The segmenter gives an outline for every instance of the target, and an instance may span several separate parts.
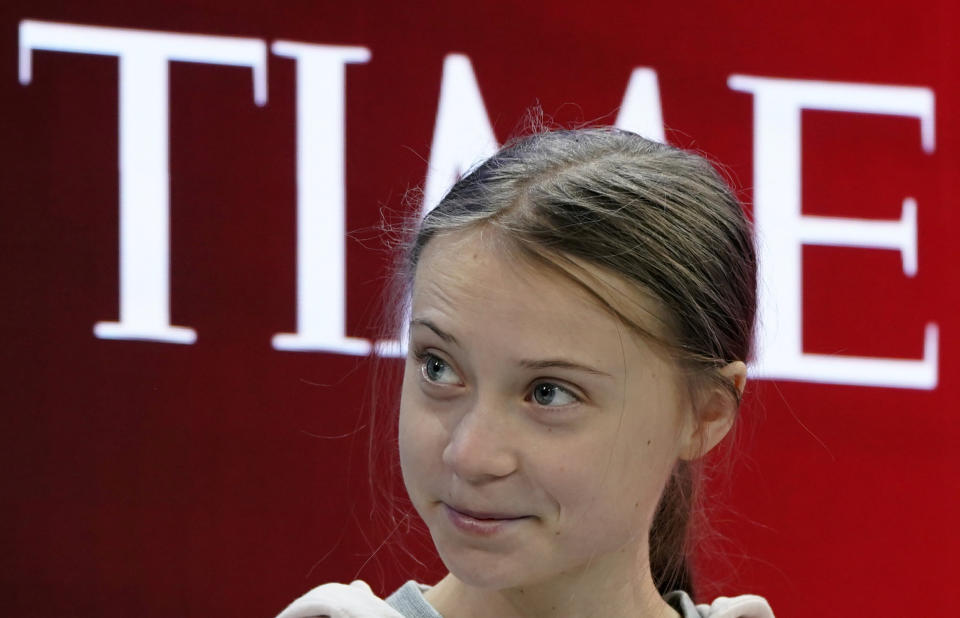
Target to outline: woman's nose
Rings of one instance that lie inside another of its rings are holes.
[[[516,435],[508,416],[501,411],[480,405],[475,405],[464,413],[453,428],[443,454],[443,462],[459,477],[465,481],[476,483],[507,477],[517,469],[516,453],[513,446]]]

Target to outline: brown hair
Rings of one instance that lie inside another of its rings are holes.
[[[437,235],[489,225],[522,255],[566,273],[630,327],[670,352],[683,370],[691,393],[708,382],[724,387],[739,402],[739,391],[716,371],[730,362],[750,358],[756,303],[756,256],[749,222],[731,189],[707,160],[697,155],[611,127],[540,132],[511,142],[459,180],[435,208],[426,215],[408,245],[398,272],[401,294],[408,294],[424,247]],[[695,465],[681,460],[664,489],[650,530],[650,565],[659,592],[681,589],[694,593],[688,559],[690,524],[698,483]],[[659,302],[668,318],[664,337],[644,328],[604,289],[583,274],[580,264],[591,265],[619,275]]]

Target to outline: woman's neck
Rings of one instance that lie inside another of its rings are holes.
[[[656,589],[648,569],[629,572],[620,571],[597,580],[582,572],[561,575],[547,582],[498,590],[474,587],[449,574],[436,585],[425,593],[425,597],[444,618],[600,618],[677,618],[678,614],[662,598]],[[590,569],[592,575],[597,569]]]

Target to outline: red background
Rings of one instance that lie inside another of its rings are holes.
[[[270,54],[268,105],[253,105],[250,70],[203,64],[170,64],[171,322],[197,329],[195,345],[96,339],[92,324],[118,317],[117,59],[111,57],[36,51],[32,84],[17,82],[17,26],[21,19],[369,47],[372,60],[346,68],[347,125],[348,335],[372,337],[386,256],[374,232],[382,206],[400,212],[404,190],[424,183],[445,54],[457,52],[470,56],[496,136],[503,142],[536,102],[561,124],[614,117],[634,66],[656,68],[669,141],[704,150],[726,164],[749,198],[752,181],[753,97],[726,86],[731,74],[929,87],[936,95],[936,151],[923,154],[915,119],[804,111],[803,146],[804,209],[811,214],[889,219],[898,217],[902,196],[913,195],[919,204],[919,272],[904,278],[896,252],[818,246],[804,248],[804,343],[806,352],[920,358],[923,323],[940,326],[940,381],[932,392],[765,380],[750,384],[730,490],[715,524],[726,539],[708,561],[706,594],[752,592],[768,596],[778,616],[931,615],[952,607],[958,544],[958,352],[957,200],[960,9],[952,1],[663,3],[609,2],[439,3],[435,6],[382,2],[96,2],[13,1],[0,6],[0,149],[2,337],[0,408],[3,491],[0,597],[5,616],[270,616],[312,585],[361,577],[385,593],[409,576],[429,580],[438,568],[421,536],[390,532],[372,523],[367,454],[370,363],[353,357],[273,350],[271,336],[295,329],[295,64]]]

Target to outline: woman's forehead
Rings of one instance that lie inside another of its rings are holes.
[[[480,301],[498,304],[485,306],[489,310],[510,310],[512,306],[537,306],[552,313],[551,309],[574,310],[578,313],[595,311],[599,309],[586,293],[570,280],[544,265],[523,257],[519,251],[496,238],[499,234],[484,234],[480,230],[445,234],[434,239],[425,248],[418,265],[414,282],[414,303],[438,300],[471,304]]]
[[[627,315],[648,332],[657,333],[662,330],[660,312],[654,301],[623,278],[571,259],[562,267],[548,261],[531,259],[490,233],[481,235],[478,230],[444,235],[431,241],[424,250],[417,268],[413,292],[413,318],[434,317],[449,325],[489,333],[498,328],[525,328],[528,336],[539,334],[568,342],[603,338],[616,342],[632,338],[633,329],[627,327],[616,314]]]

